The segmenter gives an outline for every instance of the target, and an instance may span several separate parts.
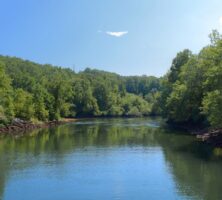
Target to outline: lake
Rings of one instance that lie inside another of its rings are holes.
[[[29,133],[16,135],[12,136],[3,134],[0,138],[0,200],[7,200],[96,200],[137,200],[158,199],[162,200],[171,199],[203,199],[216,200],[222,199],[222,150],[213,148],[202,144],[196,141],[195,137],[183,132],[167,129],[160,118],[126,118],[122,119],[86,119],[52,128],[47,129],[35,130]]]

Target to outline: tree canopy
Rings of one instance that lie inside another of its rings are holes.
[[[161,93],[158,104],[161,109],[161,113],[170,121],[180,123],[203,123],[208,124],[214,127],[222,127],[222,116],[221,112],[222,106],[222,44],[222,37],[215,29],[210,35],[211,44],[205,47],[196,55],[189,50],[185,50],[177,54],[177,55],[173,60],[172,65],[168,74],[164,78],[161,85]]]
[[[48,65],[42,65],[32,62],[13,57],[0,56],[0,119],[2,123],[8,122],[14,118],[20,118],[26,120],[37,120],[41,121],[56,120],[62,117],[103,116],[138,116],[154,114],[150,111],[155,98],[145,98],[146,95],[154,95],[158,90],[160,86],[158,78],[145,76],[139,77],[124,77],[117,74],[88,68],[80,73],[76,73],[68,68],[64,68]]]

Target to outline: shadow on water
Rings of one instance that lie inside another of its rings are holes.
[[[220,149],[215,149],[211,147],[198,143],[193,136],[163,128],[161,119],[145,118],[140,119],[100,119],[82,120],[78,122],[48,129],[36,130],[24,136],[13,136],[5,135],[0,138],[0,200],[4,195],[5,187],[7,187],[7,180],[14,171],[18,171],[38,165],[40,162],[44,164],[50,164],[49,162],[62,165],[66,162],[64,158],[67,155],[80,150],[90,151],[90,147],[103,148],[107,148],[126,147],[161,148],[164,154],[164,158],[174,179],[178,193],[193,199],[222,199],[222,196],[220,192],[222,183],[222,159]]]

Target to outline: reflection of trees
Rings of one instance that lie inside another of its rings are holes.
[[[1,163],[0,168],[0,199],[3,195],[4,189],[4,185],[7,180],[8,175],[14,170],[20,170],[25,168],[32,167],[39,164],[40,158],[42,162],[47,162],[47,158],[55,158],[56,162],[62,163],[64,162],[63,158],[67,153],[72,152],[78,149],[85,148],[89,146],[104,147],[131,145],[142,145],[140,144],[151,146],[157,145],[155,141],[152,138],[156,130],[148,127],[132,127],[127,125],[122,127],[121,122],[126,120],[117,119],[119,120],[108,120],[109,124],[104,124],[98,123],[85,125],[75,124],[65,125],[49,129],[36,130],[24,136],[14,136],[4,135],[0,140],[0,159]],[[109,123],[111,121],[120,123],[118,126],[113,123]]]
[[[220,158],[216,157],[213,153],[213,149],[210,147],[193,141],[193,138],[189,136],[176,134],[172,137],[168,134],[157,134],[158,138],[156,136],[156,139],[162,147],[164,152],[165,158],[169,165],[175,181],[178,190],[181,194],[199,199],[203,199],[212,200],[222,199],[221,187],[222,183],[222,179],[220,179],[222,173],[221,169],[222,165]]]
[[[7,176],[14,170],[17,170],[32,167],[39,164],[39,160],[46,163],[48,158],[55,158],[56,162],[62,163],[66,162],[64,158],[66,154],[73,152],[79,149],[84,149],[90,146],[99,147],[132,146],[141,145],[145,147],[153,147],[158,146],[162,147],[167,162],[170,168],[178,187],[178,191],[187,196],[210,199],[219,199],[221,180],[218,178],[221,174],[221,165],[216,162],[206,160],[212,159],[212,150],[204,147],[193,142],[193,137],[174,133],[160,128],[153,128],[147,125],[147,119],[135,119],[131,120],[119,119],[111,119],[107,120],[95,120],[94,123],[77,123],[65,125],[50,129],[36,130],[29,134],[22,137],[4,136],[0,141],[0,198],[4,189],[4,185],[7,180]],[[138,126],[133,126],[133,124],[141,124]]]
[[[8,169],[4,168],[8,166],[4,164],[3,165],[4,161],[0,156],[0,200],[1,198],[2,197],[4,192],[5,180],[7,175],[6,173]]]
[[[170,162],[175,180],[177,183],[178,189],[181,193],[193,196],[197,196],[202,199],[210,199],[214,200],[218,199],[222,199],[221,188],[222,180],[220,179],[221,175],[221,164],[215,163],[209,163],[203,160],[199,160],[190,158],[191,157],[186,155],[182,156],[169,153],[166,156],[167,160]]]

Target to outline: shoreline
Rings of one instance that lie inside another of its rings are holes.
[[[186,131],[191,135],[195,136],[198,141],[212,146],[215,147],[222,147],[222,129],[218,128],[213,129],[213,128],[201,125],[185,124],[180,124],[169,122],[167,124],[170,128],[182,130]]]
[[[107,118],[107,119],[111,118],[115,118],[117,117],[111,116],[79,116],[81,117],[71,118],[63,118],[60,120],[56,120],[45,122],[40,122],[36,123],[19,119],[17,118],[13,120],[11,124],[4,125],[1,127],[0,128],[0,134],[7,134],[11,133],[12,134],[16,134],[22,132],[30,131],[35,129],[46,128],[57,126],[68,123],[75,122],[79,120],[88,119],[92,119]],[[116,118],[135,118],[134,117],[138,118],[143,117],[148,117],[146,116],[119,116],[119,117]],[[151,117],[155,117],[153,116],[148,116]]]
[[[7,133],[15,134],[20,132],[24,132],[36,129],[45,128],[47,128],[57,126],[68,123],[74,122],[78,120],[77,118],[65,118],[60,120],[56,120],[45,122],[33,123],[33,122],[21,120],[20,119],[12,120],[14,121],[10,124],[6,125],[2,127],[0,127],[0,134],[9,134]]]
[[[46,122],[42,122],[34,123],[29,121],[25,121],[20,119],[14,119],[12,123],[4,126],[0,127],[0,135],[3,134],[15,134],[15,135],[22,132],[31,131],[35,129],[48,128],[58,126],[63,124],[75,122],[82,119],[109,118],[113,118],[115,117],[105,116],[106,117],[99,116],[89,117],[67,118],[64,118],[60,120],[55,120]],[[179,124],[170,122],[166,122],[166,126],[169,128],[176,130],[176,129],[181,130],[187,131],[189,135],[195,136],[198,141],[216,147],[222,147],[222,129],[210,129],[210,127],[203,127],[202,125],[196,126],[198,125],[184,124]],[[131,118],[134,116],[122,116],[124,117],[119,117],[122,118]],[[149,116],[152,117],[154,116]]]

